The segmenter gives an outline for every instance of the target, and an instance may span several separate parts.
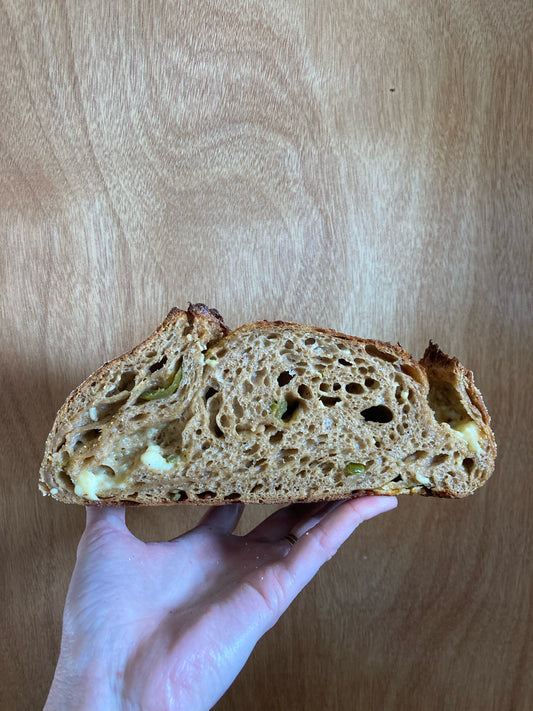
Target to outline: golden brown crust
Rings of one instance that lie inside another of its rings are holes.
[[[224,322],[223,318],[217,309],[207,307],[204,303],[198,303],[194,304],[190,303],[187,312],[190,318],[194,319],[200,317],[206,318],[214,323],[221,328],[223,335],[227,335],[230,331]],[[175,306],[170,312],[171,314],[174,310],[179,311]]]

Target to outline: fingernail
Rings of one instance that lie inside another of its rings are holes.
[[[397,499],[394,497],[388,497],[384,496],[374,497],[370,496],[365,499],[365,505],[363,511],[364,520],[368,520],[381,514],[389,511],[393,509],[397,506]]]
[[[398,502],[395,497],[380,497],[379,502],[375,502],[379,504],[380,509],[379,513],[383,513],[392,510],[397,507]]]
[[[380,502],[383,507],[383,511],[390,511],[398,506],[398,499],[394,496],[380,496]]]

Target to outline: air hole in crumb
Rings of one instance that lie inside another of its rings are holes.
[[[216,492],[207,491],[201,492],[203,493],[198,494],[198,498],[203,500],[207,500],[211,499],[216,498]]]
[[[297,454],[299,450],[295,448],[288,448],[284,449],[279,450],[279,456],[284,458],[288,457],[292,457]]]
[[[99,475],[103,475],[112,478],[116,476],[116,472],[113,468],[107,465],[98,465],[96,466],[89,466],[88,471],[94,474]],[[92,460],[89,458],[84,460],[83,460],[82,464],[85,465]]]
[[[338,383],[334,383],[333,386],[333,391],[337,391],[341,389],[341,385]]]
[[[293,379],[294,375],[294,373],[290,373],[289,371],[284,371],[278,376],[277,381],[279,386],[282,387],[287,384]]]
[[[372,357],[376,357],[387,362],[395,363],[398,359],[398,356],[380,349],[376,346],[372,344],[365,345],[366,352]]]
[[[58,453],[61,465],[64,465],[68,463],[70,457],[68,452],[64,449]]]
[[[402,461],[407,463],[421,460],[427,457],[428,453],[424,450],[417,450],[405,456]]]
[[[110,403],[103,402],[90,408],[89,412],[91,419],[95,420],[94,416],[95,414],[97,420],[102,420],[110,418],[118,412],[123,406],[127,401],[127,399],[119,399],[121,400]]]
[[[279,431],[270,436],[269,441],[272,444],[276,444],[280,443],[283,437],[283,432]]]
[[[210,398],[207,405],[209,412],[209,427],[212,433],[218,438],[224,437],[224,434],[219,426],[217,421],[217,417],[221,404],[221,394],[217,394]]]
[[[305,384],[301,384],[298,388],[298,393],[302,398],[307,400],[312,398],[312,392],[310,388],[306,385]]]
[[[284,345],[285,348],[288,349],[293,349],[294,347],[294,342],[291,340],[287,340]]]
[[[359,394],[363,393],[364,389],[362,385],[358,383],[348,383],[345,387],[346,391],[350,394]]]
[[[183,490],[181,490],[176,492],[171,492],[170,497],[175,501],[181,501],[189,499],[187,493]]]
[[[316,343],[316,339],[314,338],[307,338],[306,340],[305,338],[304,344],[308,346]]]
[[[267,371],[265,367],[254,372],[252,376],[252,380],[254,384],[260,383],[260,382],[264,381],[266,374],[267,376]]]
[[[445,462],[448,458],[448,454],[443,453],[433,457],[431,461],[431,465],[438,465]]]
[[[162,355],[164,356],[157,362],[151,365],[149,369],[151,374],[162,368],[166,363],[168,359],[166,355]]]
[[[393,479],[392,482],[397,483],[402,481],[402,479],[401,475],[399,475]]]
[[[338,361],[339,364],[345,366],[353,366],[353,363],[343,358],[338,359]]]
[[[256,442],[250,447],[244,450],[247,455],[252,455],[258,452],[260,448],[260,444]]]
[[[251,493],[256,493],[254,492],[259,491],[264,488],[262,483],[257,483],[259,484],[255,484],[251,490]]]
[[[409,364],[403,363],[400,367],[402,372],[412,378],[417,382],[424,385],[424,380],[418,368]]]
[[[291,395],[286,398],[287,404],[287,408],[286,412],[282,415],[281,419],[286,422],[287,422],[291,419],[298,409],[301,401],[293,395]]]
[[[83,434],[83,441],[86,442],[91,442],[99,438],[102,431],[97,429],[95,430],[86,430]]]
[[[330,387],[329,383],[326,383],[322,382],[319,387],[320,391],[325,392],[329,392],[330,388]]]
[[[225,496],[224,499],[225,500],[236,500],[240,499],[241,495],[241,494],[237,492],[234,492],[230,494]]]
[[[329,366],[333,364],[333,360],[331,357],[327,356],[321,356],[317,358],[317,367],[321,366],[319,365],[325,366]]]
[[[393,415],[391,411],[387,406],[383,405],[376,405],[361,411],[361,414],[366,421],[380,423],[387,423],[393,420]]]
[[[133,390],[135,384],[136,374],[134,371],[125,371],[120,378],[106,394],[108,397],[124,391],[129,391]]]
[[[323,396],[319,398],[322,403],[327,407],[331,407],[335,405],[342,400],[341,399],[340,397],[331,397]]]
[[[204,395],[205,401],[206,401],[218,392],[215,388],[211,387],[209,387],[207,391],[206,391]]]
[[[474,459],[469,457],[470,458],[465,458],[462,463],[462,465],[469,474],[472,470],[474,466]]]
[[[101,429],[90,429],[84,431],[80,433],[79,437],[74,444],[72,448],[74,451],[78,449],[83,445],[88,444],[97,440],[101,433]]]
[[[366,388],[370,389],[374,389],[378,386],[378,382],[372,378],[366,378],[364,383]]]
[[[233,410],[237,418],[240,419],[244,416],[244,411],[239,401],[238,402],[238,398],[234,397],[233,400]]]

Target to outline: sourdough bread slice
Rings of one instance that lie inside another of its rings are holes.
[[[83,504],[184,504],[256,503],[331,500],[367,493],[396,495],[406,493],[458,498],[472,493],[493,474],[496,446],[487,409],[470,372],[431,343],[419,364],[401,346],[343,335],[330,330],[284,322],[258,322],[229,332],[217,312],[197,303],[186,312],[174,308],[162,324],[143,344],[101,367],[71,394],[59,411],[47,441],[40,473],[40,491],[61,501]]]

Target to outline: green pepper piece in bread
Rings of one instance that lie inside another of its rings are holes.
[[[346,470],[349,474],[356,475],[360,475],[364,474],[365,470],[365,466],[363,464],[359,463],[351,462],[346,465]]]
[[[286,412],[288,406],[286,400],[279,401],[281,402],[274,401],[271,405],[270,409],[270,413],[277,419],[281,419]]]
[[[182,367],[180,366],[169,385],[165,388],[159,388],[146,391],[140,395],[140,398],[144,400],[156,400],[166,398],[174,394],[178,388],[180,384],[182,376]]]

